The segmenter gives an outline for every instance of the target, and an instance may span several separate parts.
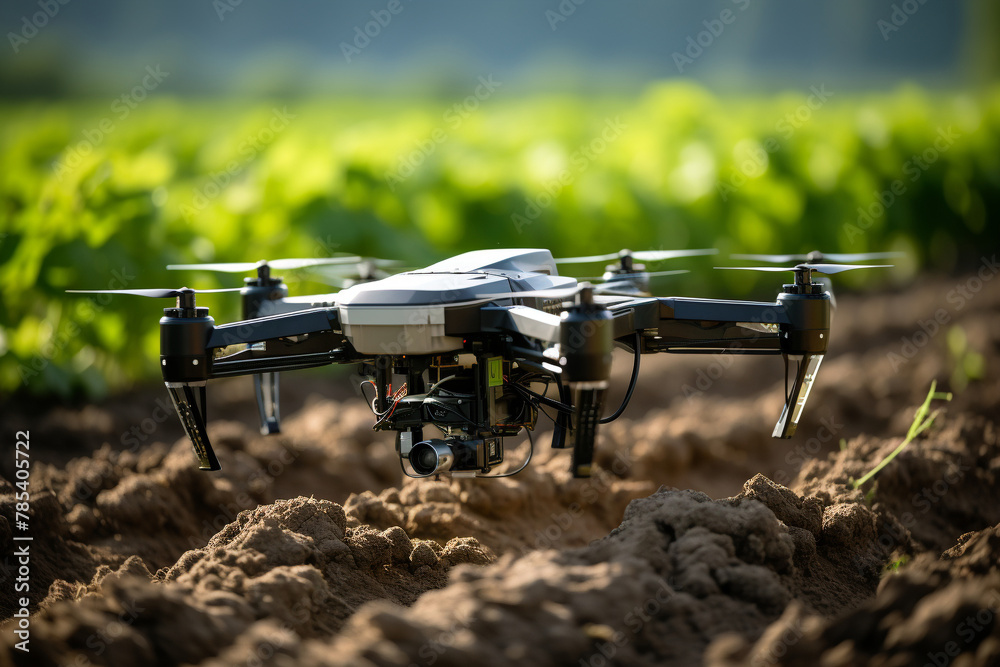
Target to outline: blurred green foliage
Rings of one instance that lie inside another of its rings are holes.
[[[554,97],[505,99],[502,85],[464,99],[393,103],[384,100],[200,101],[170,99],[18,104],[0,106],[0,355],[0,391],[94,395],[157,375],[159,303],[128,297],[66,295],[66,288],[235,286],[239,276],[167,273],[167,263],[327,255],[342,252],[397,258],[414,267],[465,250],[489,247],[548,247],[558,256],[632,249],[719,247],[723,255],[656,268],[695,268],[693,273],[657,285],[661,292],[714,296],[774,293],[774,276],[708,270],[730,252],[860,251],[902,249],[910,255],[896,275],[844,275],[846,286],[903,278],[924,267],[949,270],[997,247],[1000,198],[1000,88],[973,93],[931,94],[912,86],[876,96],[805,90],[762,99],[717,97],[691,84],[669,82],[630,99]],[[237,299],[230,294],[201,297],[219,322],[238,317]],[[293,284],[291,288],[321,290],[315,283]]]

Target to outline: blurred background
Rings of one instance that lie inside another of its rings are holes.
[[[159,303],[132,298],[65,295],[66,288],[239,286],[241,275],[167,272],[166,264],[357,253],[420,266],[462,251],[495,247],[546,247],[558,256],[613,252],[619,249],[720,248],[720,255],[656,265],[693,271],[653,284],[660,294],[771,298],[780,284],[773,275],[711,270],[733,253],[906,251],[893,272],[856,272],[836,278],[845,289],[894,289],[925,273],[962,275],[996,252],[1000,201],[1000,8],[993,2],[728,0],[657,3],[638,0],[511,0],[501,3],[392,1],[266,3],[232,0],[131,3],[121,0],[8,0],[0,9],[5,38],[0,71],[0,393],[92,398],[157,377]],[[239,316],[237,297],[208,294],[200,300],[220,322]],[[297,273],[284,276],[296,291],[331,291],[313,276]],[[581,275],[600,274],[601,265],[580,268]]]

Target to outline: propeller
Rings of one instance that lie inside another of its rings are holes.
[[[628,256],[635,260],[652,262],[683,257],[718,254],[718,249],[677,250],[667,250],[635,251],[623,250],[617,253],[589,256],[562,258],[555,259],[555,263],[587,263],[616,260],[624,256]]]
[[[221,272],[242,273],[255,270],[262,265],[266,265],[275,270],[289,270],[324,265],[355,264],[362,261],[361,256],[345,256],[343,257],[319,258],[292,258],[269,260],[262,260],[254,262],[214,263],[192,264],[175,264],[166,266],[167,270],[200,270]]]
[[[811,264],[823,262],[827,260],[835,262],[852,262],[885,259],[903,257],[906,253],[900,252],[840,253],[823,253],[819,251],[813,251],[807,254],[735,254],[730,256],[731,259],[783,263],[797,261]]]
[[[402,263],[398,260],[373,258],[358,258],[354,265],[363,266],[369,268],[384,268],[397,267]],[[348,263],[338,263],[341,265],[325,265],[319,270],[336,275],[344,275],[349,276],[352,272],[356,272],[356,267],[347,265]]]
[[[369,282],[387,277],[391,274],[384,269],[393,268],[395,273],[400,271],[401,262],[394,260],[371,258],[363,258],[352,266],[342,265],[334,265],[317,267],[313,273],[317,281],[344,289],[360,282]]]
[[[646,272],[641,271],[632,273],[616,273],[612,274],[612,280],[616,281],[621,280],[630,280],[636,277],[655,277],[675,275],[688,273],[691,271],[685,270],[670,270],[666,271]],[[581,277],[576,279],[584,281],[599,281],[610,282],[602,276],[600,277]]]
[[[184,287],[179,289],[132,289],[110,290],[66,290],[67,293],[90,293],[92,294],[99,293],[133,295],[154,298],[170,298],[179,297],[186,294],[205,293],[234,292],[239,292],[242,288],[203,289],[199,290]]]
[[[890,268],[895,265],[861,265],[839,264],[817,264],[805,263],[792,267],[775,267],[771,266],[765,267],[750,266],[744,267],[713,267],[717,269],[732,270],[749,270],[767,272],[778,272],[791,271],[795,272],[812,271],[824,274],[831,275],[850,270],[860,269],[883,268]]]

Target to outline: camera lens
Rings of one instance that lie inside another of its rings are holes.
[[[426,473],[434,470],[437,466],[437,462],[438,458],[436,452],[430,447],[424,447],[419,450],[414,462],[414,468],[421,472]]]
[[[427,476],[449,470],[454,462],[454,454],[450,446],[441,440],[428,440],[416,444],[412,448],[408,456],[411,465],[416,475]]]

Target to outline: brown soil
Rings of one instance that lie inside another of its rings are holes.
[[[548,451],[546,433],[536,434],[537,455],[525,473],[503,480],[413,480],[401,477],[389,437],[372,432],[370,414],[346,376],[330,381],[309,373],[284,387],[285,433],[271,438],[258,435],[247,381],[223,382],[213,388],[210,430],[224,468],[219,474],[199,473],[173,416],[160,421],[155,387],[85,408],[5,405],[5,427],[31,429],[31,654],[14,649],[16,557],[6,548],[0,580],[0,665],[267,664],[271,665],[664,664],[768,664],[987,665],[1000,663],[1000,450],[996,412],[1000,390],[1000,281],[988,282],[959,308],[948,296],[964,279],[931,279],[890,294],[840,297],[831,347],[796,438],[779,442],[769,437],[782,403],[781,363],[773,359],[677,356],[643,359],[643,376],[626,416],[601,430],[594,479],[571,480],[566,453]],[[932,379],[944,390],[956,383],[956,324],[985,363],[928,430],[860,490],[852,484],[899,444]],[[0,537],[11,546],[15,488],[0,478]],[[919,335],[940,309],[949,320],[932,335]],[[629,364],[624,356],[614,373],[624,387]],[[13,480],[11,462],[3,461],[0,473]]]

